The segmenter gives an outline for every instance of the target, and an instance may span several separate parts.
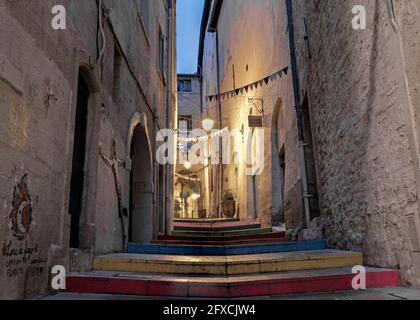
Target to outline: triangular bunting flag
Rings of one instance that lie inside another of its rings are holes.
[[[212,102],[214,98],[217,101],[232,98],[239,95],[239,93],[243,94],[245,90],[247,92],[249,92],[249,90],[253,91],[254,89],[258,89],[258,86],[263,87],[265,82],[266,86],[271,81],[273,82],[277,80],[278,77],[282,79],[283,74],[287,75],[288,73],[289,67],[287,66],[281,70],[263,79],[234,90],[222,93],[218,95],[213,95],[205,97],[206,101]]]

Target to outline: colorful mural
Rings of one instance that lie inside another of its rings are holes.
[[[29,179],[26,173],[22,175],[18,174],[19,170],[15,167],[12,171],[12,175],[18,175],[21,179],[17,179],[13,191],[10,211],[8,211],[8,226],[11,233],[10,238],[5,240],[1,245],[0,256],[4,258],[5,268],[7,279],[24,276],[29,269],[31,275],[38,275],[44,271],[45,266],[37,260],[33,259],[37,258],[38,250],[38,245],[33,243],[32,232],[34,227],[33,210],[34,205],[29,190]]]
[[[27,182],[28,177],[26,173],[20,181],[14,188],[12,205],[12,209],[10,213],[9,220],[9,227],[15,238],[20,241],[24,240],[30,235],[31,227],[33,222],[32,211],[32,202]]]

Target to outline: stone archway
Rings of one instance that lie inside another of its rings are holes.
[[[272,173],[271,171],[272,179],[272,224],[275,225],[284,222],[284,196],[285,192],[284,188],[285,184],[285,131],[284,112],[283,101],[280,97],[277,101],[273,111],[271,129],[271,137],[272,145],[271,149],[272,165]]]
[[[129,157],[128,162],[130,171],[129,186],[128,191],[130,189],[128,203],[130,204],[129,217],[129,241],[136,243],[150,243],[153,238],[155,229],[154,212],[154,188],[153,165],[151,145],[147,128],[147,116],[136,113],[133,117],[130,125],[129,134],[129,139],[127,148]]]

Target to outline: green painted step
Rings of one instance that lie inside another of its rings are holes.
[[[263,234],[268,234],[272,232],[272,228],[261,228],[259,229],[250,229],[231,231],[182,231],[174,230],[172,233],[173,236],[194,237],[226,237],[245,236],[249,236]]]

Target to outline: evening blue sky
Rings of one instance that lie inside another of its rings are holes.
[[[178,50],[177,65],[178,73],[197,73],[197,68],[199,37],[204,0],[177,0],[177,52]]]

